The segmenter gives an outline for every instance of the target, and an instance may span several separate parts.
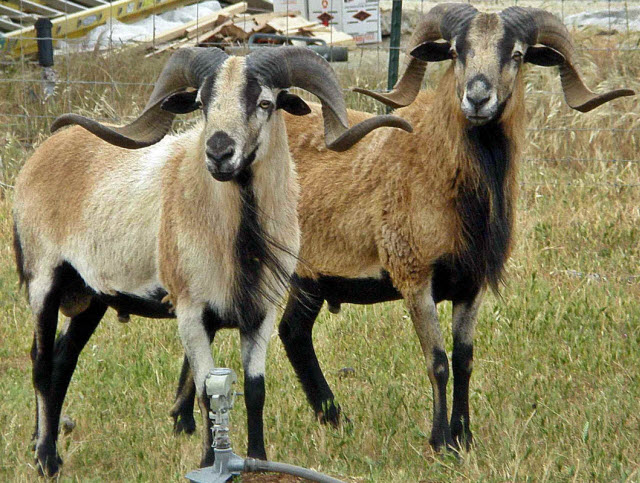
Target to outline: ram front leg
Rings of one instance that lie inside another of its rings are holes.
[[[434,450],[438,451],[444,446],[450,449],[454,446],[448,421],[446,394],[449,375],[448,359],[444,347],[443,339],[438,319],[436,306],[432,294],[431,283],[419,289],[410,290],[403,294],[426,361],[429,378],[431,382],[433,393],[433,417],[431,437],[429,441]]]
[[[210,403],[205,390],[205,380],[210,370],[214,369],[214,363],[210,348],[210,338],[204,324],[204,311],[205,307],[203,304],[179,303],[176,309],[180,337],[191,368],[196,389],[196,393],[201,411],[202,419],[203,442],[201,463],[201,467],[214,465],[214,452],[211,446],[212,442],[211,423],[209,416]]]
[[[190,435],[195,432],[196,426],[194,415],[193,415],[196,392],[193,375],[187,356],[185,355],[174,402],[170,414],[174,421],[174,434],[179,434],[184,433]],[[218,327],[205,316],[205,326],[209,339],[209,345],[213,342]]]
[[[257,330],[248,332],[241,331],[241,343],[243,366],[245,376],[244,381],[244,391],[247,416],[248,438],[247,457],[265,460],[267,459],[264,443],[263,424],[263,411],[265,399],[265,368],[268,343],[274,328],[275,316],[275,309],[271,308],[267,315]]]
[[[453,349],[452,358],[453,380],[453,401],[450,428],[454,442],[468,450],[473,442],[472,434],[470,428],[469,395],[469,384],[473,363],[473,346],[474,332],[478,311],[482,298],[483,292],[481,291],[472,298],[453,302]]]

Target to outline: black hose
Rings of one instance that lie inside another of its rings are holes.
[[[242,462],[229,462],[229,471],[260,472],[271,472],[282,473],[307,479],[308,480],[320,483],[345,483],[340,480],[324,475],[315,471],[289,464],[277,462],[259,460],[251,458],[244,459],[244,465],[236,464]]]

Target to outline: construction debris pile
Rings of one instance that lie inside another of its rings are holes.
[[[254,34],[276,34],[317,39],[333,46],[354,47],[355,43],[353,37],[332,27],[308,20],[296,13],[277,12],[261,13],[247,13],[247,4],[243,2],[231,5],[207,16],[199,18],[173,29],[158,33],[154,37],[146,39],[152,55],[184,46],[244,44]],[[262,42],[270,42],[270,39],[261,39]]]

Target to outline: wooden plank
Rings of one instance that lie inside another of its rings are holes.
[[[221,30],[221,34],[225,36],[229,36],[236,40],[247,40],[252,32],[253,23],[252,21],[248,23],[241,21],[230,24],[225,24],[224,28]]]
[[[203,33],[203,37],[200,39],[200,43],[215,42],[220,33],[224,28],[233,24],[233,20],[229,19],[217,26],[212,30]]]
[[[6,2],[0,2],[0,4],[3,4],[7,6],[15,6],[25,13],[33,13],[38,15],[51,17],[52,16],[57,16],[62,14],[62,12],[46,6],[39,3],[34,2],[30,0],[15,0],[13,4],[9,4]]]
[[[215,15],[204,21],[195,26],[190,27],[186,29],[186,34],[188,38],[194,38],[204,33],[208,33],[211,29],[215,28],[219,25],[231,21],[231,15],[225,15]]]
[[[63,14],[71,14],[87,10],[86,8],[67,0],[43,0],[46,5],[60,11]]]
[[[305,33],[310,34],[311,37],[323,40],[329,45],[351,47],[356,47],[356,42],[352,36],[341,31],[339,31],[332,27],[328,27],[320,24],[313,28],[305,29]]]
[[[266,13],[254,15],[253,19],[257,26],[256,30],[260,30],[264,28],[270,21],[277,17],[282,16],[287,14],[283,12],[273,13],[275,12],[269,12],[271,13]]]
[[[312,22],[301,16],[288,16],[290,17],[285,16],[272,19],[266,24],[279,33],[291,34],[296,32],[301,29],[307,29],[316,26],[318,22]]]
[[[145,55],[145,59],[153,56],[158,55],[167,51],[176,49],[185,46],[186,43],[191,43],[189,38],[184,38],[177,41],[166,44]]]
[[[201,23],[203,24],[217,18],[222,15],[231,16],[246,11],[247,5],[244,1],[224,8],[210,15],[184,24],[178,27],[156,34],[155,37],[149,37],[143,41],[150,42],[162,43],[177,39],[186,35],[187,35],[187,29],[194,27],[198,27]]]

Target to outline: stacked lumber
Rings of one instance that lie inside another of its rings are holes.
[[[221,10],[207,17],[201,18],[197,21],[193,21],[178,28],[156,35],[155,39],[147,39],[148,43],[154,43],[150,48],[152,52],[148,56],[186,46],[209,45],[226,45],[230,46],[244,44],[252,34],[257,33],[279,34],[283,35],[315,38],[323,40],[330,45],[349,47],[355,47],[355,41],[351,36],[332,27],[313,22],[308,20],[297,13],[275,12],[252,14],[246,13],[247,3],[237,3]]]
[[[157,34],[153,37],[146,39],[146,42],[160,44],[168,42],[187,36],[191,38],[197,37],[198,33],[210,30],[213,26],[226,21],[231,18],[236,14],[245,12],[247,9],[247,2],[240,2],[226,7],[210,15],[186,23],[178,27]]]

